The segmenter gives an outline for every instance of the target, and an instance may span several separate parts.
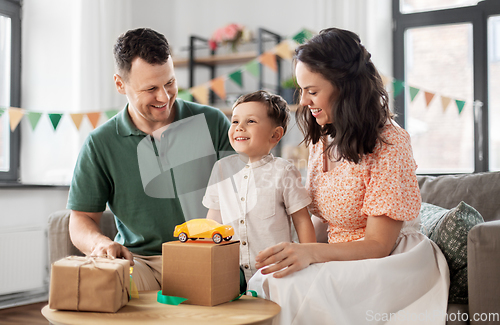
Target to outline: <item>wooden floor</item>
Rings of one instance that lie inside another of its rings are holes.
[[[29,325],[48,325],[49,323],[41,313],[41,309],[48,303],[46,301],[38,303],[22,306],[4,309],[0,309],[0,325],[7,325],[14,324],[18,325],[22,324]]]

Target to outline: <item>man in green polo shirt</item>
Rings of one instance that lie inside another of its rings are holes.
[[[176,99],[178,89],[168,42],[162,34],[146,28],[127,31],[119,37],[114,49],[117,72],[114,77],[118,92],[126,96],[129,102],[124,109],[89,135],[81,150],[74,172],[67,207],[72,210],[69,229],[72,243],[86,255],[109,256],[129,259],[134,266],[133,276],[139,290],[155,290],[160,288],[161,278],[161,246],[163,242],[174,240],[173,233],[175,226],[193,218],[203,218],[207,215],[201,203],[214,161],[232,152],[227,133],[230,123],[226,116],[219,110],[211,107]],[[113,242],[99,231],[99,221],[107,205],[114,214],[118,232]]]

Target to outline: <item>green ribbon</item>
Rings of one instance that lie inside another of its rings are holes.
[[[164,304],[173,305],[178,305],[187,300],[186,298],[171,296],[163,295],[161,290],[157,292],[157,302]],[[229,302],[235,301],[239,299],[244,295],[248,294],[249,293],[254,297],[258,297],[257,292],[253,290],[247,290],[239,295],[239,296]]]
[[[230,302],[235,301],[241,298],[242,296],[248,294],[246,293],[250,293],[253,297],[258,297],[258,295],[256,291],[252,290],[246,290],[246,291],[242,293],[237,297],[235,299],[231,300],[232,301]]]
[[[187,300],[188,299],[184,298],[172,296],[163,295],[161,289],[157,294],[157,302],[164,304],[173,305],[178,305]]]

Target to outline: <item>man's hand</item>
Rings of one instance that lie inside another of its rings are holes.
[[[107,256],[115,258],[124,258],[130,261],[131,266],[134,265],[132,253],[128,249],[122,245],[113,241],[109,240],[109,241],[102,243],[97,244],[93,249],[90,255],[93,256]]]
[[[115,242],[101,233],[99,225],[102,212],[94,213],[71,210],[69,229],[71,240],[76,247],[86,255],[99,256],[110,256],[116,258],[124,258],[129,260],[132,266],[134,265],[132,253],[127,248],[120,244]]]

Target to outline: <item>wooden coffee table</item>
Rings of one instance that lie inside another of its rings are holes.
[[[211,307],[181,304],[177,306],[161,304],[156,301],[157,291],[145,291],[139,293],[139,298],[133,299],[116,313],[62,311],[50,309],[48,305],[43,308],[41,312],[48,321],[55,325],[63,324],[67,325],[100,324],[112,325],[143,324],[197,324],[215,324],[219,325],[230,324],[270,324],[273,318],[280,312],[280,308],[276,303],[264,299],[245,296],[236,301],[226,303]]]

